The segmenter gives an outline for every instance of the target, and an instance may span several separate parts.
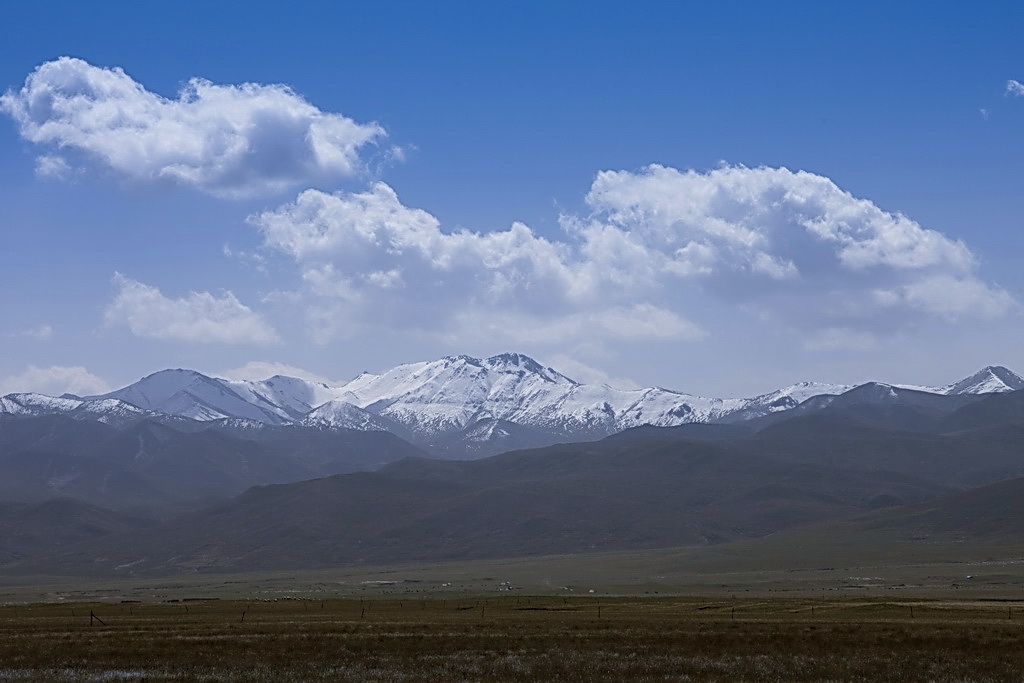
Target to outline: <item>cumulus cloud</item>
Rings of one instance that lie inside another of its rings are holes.
[[[1024,84],[1016,80],[1011,79],[1008,80],[1005,93],[1008,95],[1019,96],[1024,96]]]
[[[476,307],[459,312],[449,324],[445,340],[453,344],[462,339],[478,337],[504,340],[510,343],[558,343],[566,340],[613,339],[627,342],[648,340],[677,341],[694,341],[706,338],[707,332],[692,322],[671,311],[662,309],[650,304],[644,303],[631,306],[617,306],[563,315],[547,316],[520,310],[482,310]]]
[[[36,158],[36,171],[37,175],[43,178],[62,180],[67,178],[73,175],[73,171],[65,159],[59,156],[53,155],[42,155]]]
[[[71,172],[73,162],[95,163],[133,181],[170,181],[222,197],[244,197],[278,192],[298,184],[330,180],[353,175],[361,169],[360,149],[385,137],[385,130],[376,123],[360,124],[345,116],[321,111],[284,85],[220,85],[198,78],[191,79],[174,100],[146,90],[120,68],[100,68],[76,58],[63,57],[38,66],[20,90],[0,95],[0,109],[14,118],[24,139],[54,150],[38,157],[37,169],[40,174],[61,177]]]
[[[351,335],[370,325],[458,337],[497,333],[512,341],[519,336],[534,339],[593,333],[623,338],[693,338],[703,333],[683,316],[631,295],[642,285],[630,283],[611,267],[602,275],[572,244],[547,240],[519,222],[507,230],[487,233],[441,231],[439,221],[427,212],[402,205],[393,189],[379,182],[366,192],[329,194],[313,190],[303,192],[295,202],[250,218],[263,233],[266,246],[292,257],[299,266],[309,298],[309,314],[320,340]],[[619,269],[631,267],[629,254],[620,254]]]
[[[687,172],[655,165],[638,172],[605,172],[598,175],[586,200],[596,213],[578,229],[585,237],[595,230],[611,231],[647,251],[660,265],[662,277],[676,274],[693,280],[704,291],[800,330],[817,331],[833,328],[865,332],[889,332],[924,318],[993,318],[1017,306],[1008,293],[977,278],[977,259],[963,242],[925,228],[905,216],[884,211],[868,200],[853,197],[824,176],[778,168],[723,167],[707,173]]]
[[[19,392],[31,392],[57,396],[68,393],[81,396],[106,393],[111,389],[105,381],[80,366],[54,366],[43,368],[30,365],[23,373],[5,378],[0,383],[0,395]]]
[[[598,174],[588,194],[589,216],[562,216],[563,236],[549,240],[520,223],[497,232],[444,231],[434,215],[402,205],[393,189],[380,182],[364,193],[305,191],[294,202],[249,218],[263,234],[265,247],[294,259],[305,286],[290,297],[304,302],[321,342],[376,326],[463,340],[476,337],[545,342],[614,337],[626,341],[703,339],[708,332],[691,318],[710,301],[743,308],[757,317],[803,335],[810,347],[863,346],[872,335],[890,333],[924,320],[1000,316],[1017,305],[1006,292],[977,278],[978,261],[965,244],[843,191],[824,176],[784,169],[726,166],[703,174],[653,165],[636,172],[609,171]]]
[[[185,297],[177,299],[167,298],[156,288],[128,278],[118,273],[113,280],[119,291],[105,313],[107,325],[126,325],[135,336],[189,342],[237,344],[270,344],[278,341],[278,336],[272,327],[259,315],[243,304],[230,291],[219,297],[206,292],[192,292]]]

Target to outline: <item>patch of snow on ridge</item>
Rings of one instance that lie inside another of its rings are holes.
[[[218,380],[231,388],[233,392],[255,405],[282,417],[293,419],[300,419],[316,407],[338,398],[338,390],[322,383],[279,375],[260,381],[240,381]]]
[[[755,398],[754,401],[762,401],[768,398],[789,397],[800,403],[812,397],[822,395],[839,395],[852,389],[856,385],[812,382],[801,382]]]
[[[58,398],[36,393],[15,393],[0,397],[0,414],[6,414],[14,416],[34,416],[65,413],[74,410],[82,405],[83,401],[78,399]]]
[[[325,403],[309,412],[299,423],[304,426],[319,428],[344,429],[352,429],[366,431],[394,431],[394,425],[388,421],[353,404],[342,400],[333,400]]]
[[[157,415],[151,411],[146,411],[118,399],[103,399],[91,401],[82,401],[80,406],[74,409],[73,416],[77,419],[89,418],[107,424],[113,424],[118,422]]]

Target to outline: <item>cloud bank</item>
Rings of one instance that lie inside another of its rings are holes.
[[[929,319],[954,320],[998,317],[1017,305],[1006,292],[977,278],[977,260],[965,244],[843,191],[827,177],[784,169],[726,166],[703,174],[654,165],[635,172],[609,171],[598,174],[586,198],[589,216],[563,216],[561,239],[546,239],[519,222],[497,232],[444,231],[434,215],[402,205],[393,189],[381,182],[362,193],[305,191],[293,202],[249,218],[262,233],[265,246],[292,259],[304,284],[292,297],[302,302],[320,341],[353,335],[367,328],[401,329],[453,340],[480,339],[567,341],[598,337],[626,340],[702,340],[718,315],[706,303],[739,307],[758,318],[802,335],[808,348],[866,345],[876,335],[893,333]]]
[[[385,130],[375,123],[361,124],[339,114],[323,112],[283,85],[219,85],[193,77],[173,101],[148,91],[119,68],[100,68],[76,58],[63,57],[40,65],[26,80],[23,88],[0,95],[0,109],[13,118],[23,139],[51,149],[37,158],[37,170],[41,175],[65,176],[78,164],[97,164],[135,182],[163,181],[185,185],[216,196],[237,198],[276,193],[299,184],[313,184],[353,175],[361,169],[360,149],[385,137]]]
[[[586,199],[595,212],[588,221],[571,221],[585,240],[597,230],[606,231],[648,255],[663,283],[688,279],[721,302],[732,303],[803,334],[827,334],[834,342],[844,331],[861,346],[866,334],[895,332],[934,317],[948,321],[1001,316],[1017,305],[1006,292],[978,279],[976,258],[964,243],[923,227],[904,215],[884,211],[867,200],[853,197],[823,175],[772,168],[723,167],[707,173],[687,172],[655,165],[638,172],[603,172],[598,175]]]
[[[1005,93],[1008,95],[1019,96],[1024,96],[1024,83],[1011,79],[1008,80]]]
[[[110,392],[110,386],[102,379],[88,372],[83,366],[52,366],[48,368],[41,368],[31,365],[20,375],[8,377],[0,382],[0,395],[19,392],[34,392],[55,396],[70,393],[81,396]]]
[[[646,303],[611,278],[602,277],[596,270],[598,264],[579,261],[571,244],[549,241],[518,222],[505,231],[481,234],[467,231],[443,232],[437,219],[427,212],[402,205],[392,187],[378,183],[365,193],[305,191],[294,202],[249,219],[264,233],[265,246],[288,255],[297,263],[305,286],[304,296],[315,334],[321,341],[351,335],[370,327],[401,329],[452,338],[498,334],[506,338],[552,339],[590,334],[629,338],[655,333],[658,337],[697,338],[704,332],[681,316]]]
[[[243,304],[229,291],[219,298],[207,292],[192,292],[186,297],[175,299],[167,298],[156,288],[128,278],[118,273],[113,280],[119,291],[105,313],[107,325],[128,327],[133,334],[140,337],[200,343],[245,344],[265,345],[279,341],[277,333],[262,317]]]
[[[340,384],[321,375],[289,364],[269,361],[251,361],[242,366],[218,372],[211,373],[212,376],[221,377],[231,380],[243,380],[260,381],[278,375],[303,379],[324,384]]]

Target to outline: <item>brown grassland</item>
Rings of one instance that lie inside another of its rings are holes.
[[[366,681],[701,680],[734,681],[1024,681],[1024,546],[965,540],[958,542],[859,540],[855,534],[815,532],[726,546],[489,560],[445,564],[339,568],[332,570],[230,574],[200,573],[163,577],[53,577],[14,574],[0,577],[0,680],[63,681],[95,680],[266,681],[347,680]]]
[[[0,607],[0,680],[113,680],[250,681],[358,680],[362,681],[695,680],[745,681],[804,680],[989,681],[1020,680],[1024,672],[1024,604],[1002,600],[937,600],[871,597],[803,598],[525,596],[511,594],[499,596],[449,596],[242,600],[201,599],[148,602],[35,603]]]

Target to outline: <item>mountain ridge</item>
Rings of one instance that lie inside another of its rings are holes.
[[[8,501],[34,505],[58,495],[160,522],[146,529],[126,528],[117,517],[98,517],[89,527],[98,537],[55,547],[39,537],[51,522],[99,514],[77,508],[62,514],[10,518],[10,534],[37,534],[11,547],[2,572],[99,572],[108,575],[310,568],[376,563],[437,561],[731,543],[885,508],[922,503],[951,493],[1024,476],[1019,444],[1024,443],[1024,391],[942,395],[877,382],[840,395],[822,396],[743,422],[634,427],[599,440],[517,449],[490,457],[440,460],[388,433],[318,429],[297,424],[272,426],[236,418],[171,425],[149,419],[121,428],[65,415],[0,420],[0,487]],[[468,427],[490,439],[506,434],[502,446],[546,438],[543,432],[492,417],[480,417]],[[444,366],[404,370],[476,376],[483,367],[455,357]],[[502,372],[533,374],[521,363],[502,365]],[[554,374],[539,382],[573,389]],[[80,405],[70,398],[59,405]]]
[[[506,353],[481,359],[466,355],[445,356],[439,360],[402,364],[378,374],[365,372],[338,386],[280,375],[257,381],[220,379],[182,368],[158,371],[118,390],[94,396],[54,398],[32,393],[12,394],[0,398],[0,416],[59,414],[120,424],[145,419],[179,419],[206,422],[230,420],[258,429],[265,425],[390,432],[445,457],[476,457],[514,448],[601,438],[627,429],[647,425],[667,427],[695,423],[733,423],[777,415],[801,407],[807,410],[818,409],[852,393],[875,391],[877,401],[885,402],[885,394],[969,397],[1024,389],[1024,378],[1001,366],[988,366],[963,379],[938,388],[871,382],[859,385],[839,385],[804,381],[751,398],[709,398],[657,387],[625,390],[603,385],[580,383],[522,353]]]
[[[598,441],[516,451],[471,461],[438,460],[414,456],[397,460],[374,471],[254,487],[226,501],[167,521],[155,529],[124,532],[98,542],[27,555],[2,569],[18,573],[47,571],[92,572],[121,576],[311,568],[510,557],[567,553],[715,545],[772,536],[776,533],[859,516],[872,511],[928,503],[944,496],[1024,476],[1024,464],[1019,457],[1020,431],[1007,438],[995,432],[931,432],[895,431],[862,423],[855,413],[822,411],[749,434],[730,425],[720,425],[726,433],[698,439],[694,424],[668,428],[637,428]],[[985,532],[1019,534],[1019,526],[1004,529],[998,519],[988,519]],[[985,508],[984,492],[964,499],[973,502],[960,519]],[[1017,487],[1002,497],[1008,505]]]

